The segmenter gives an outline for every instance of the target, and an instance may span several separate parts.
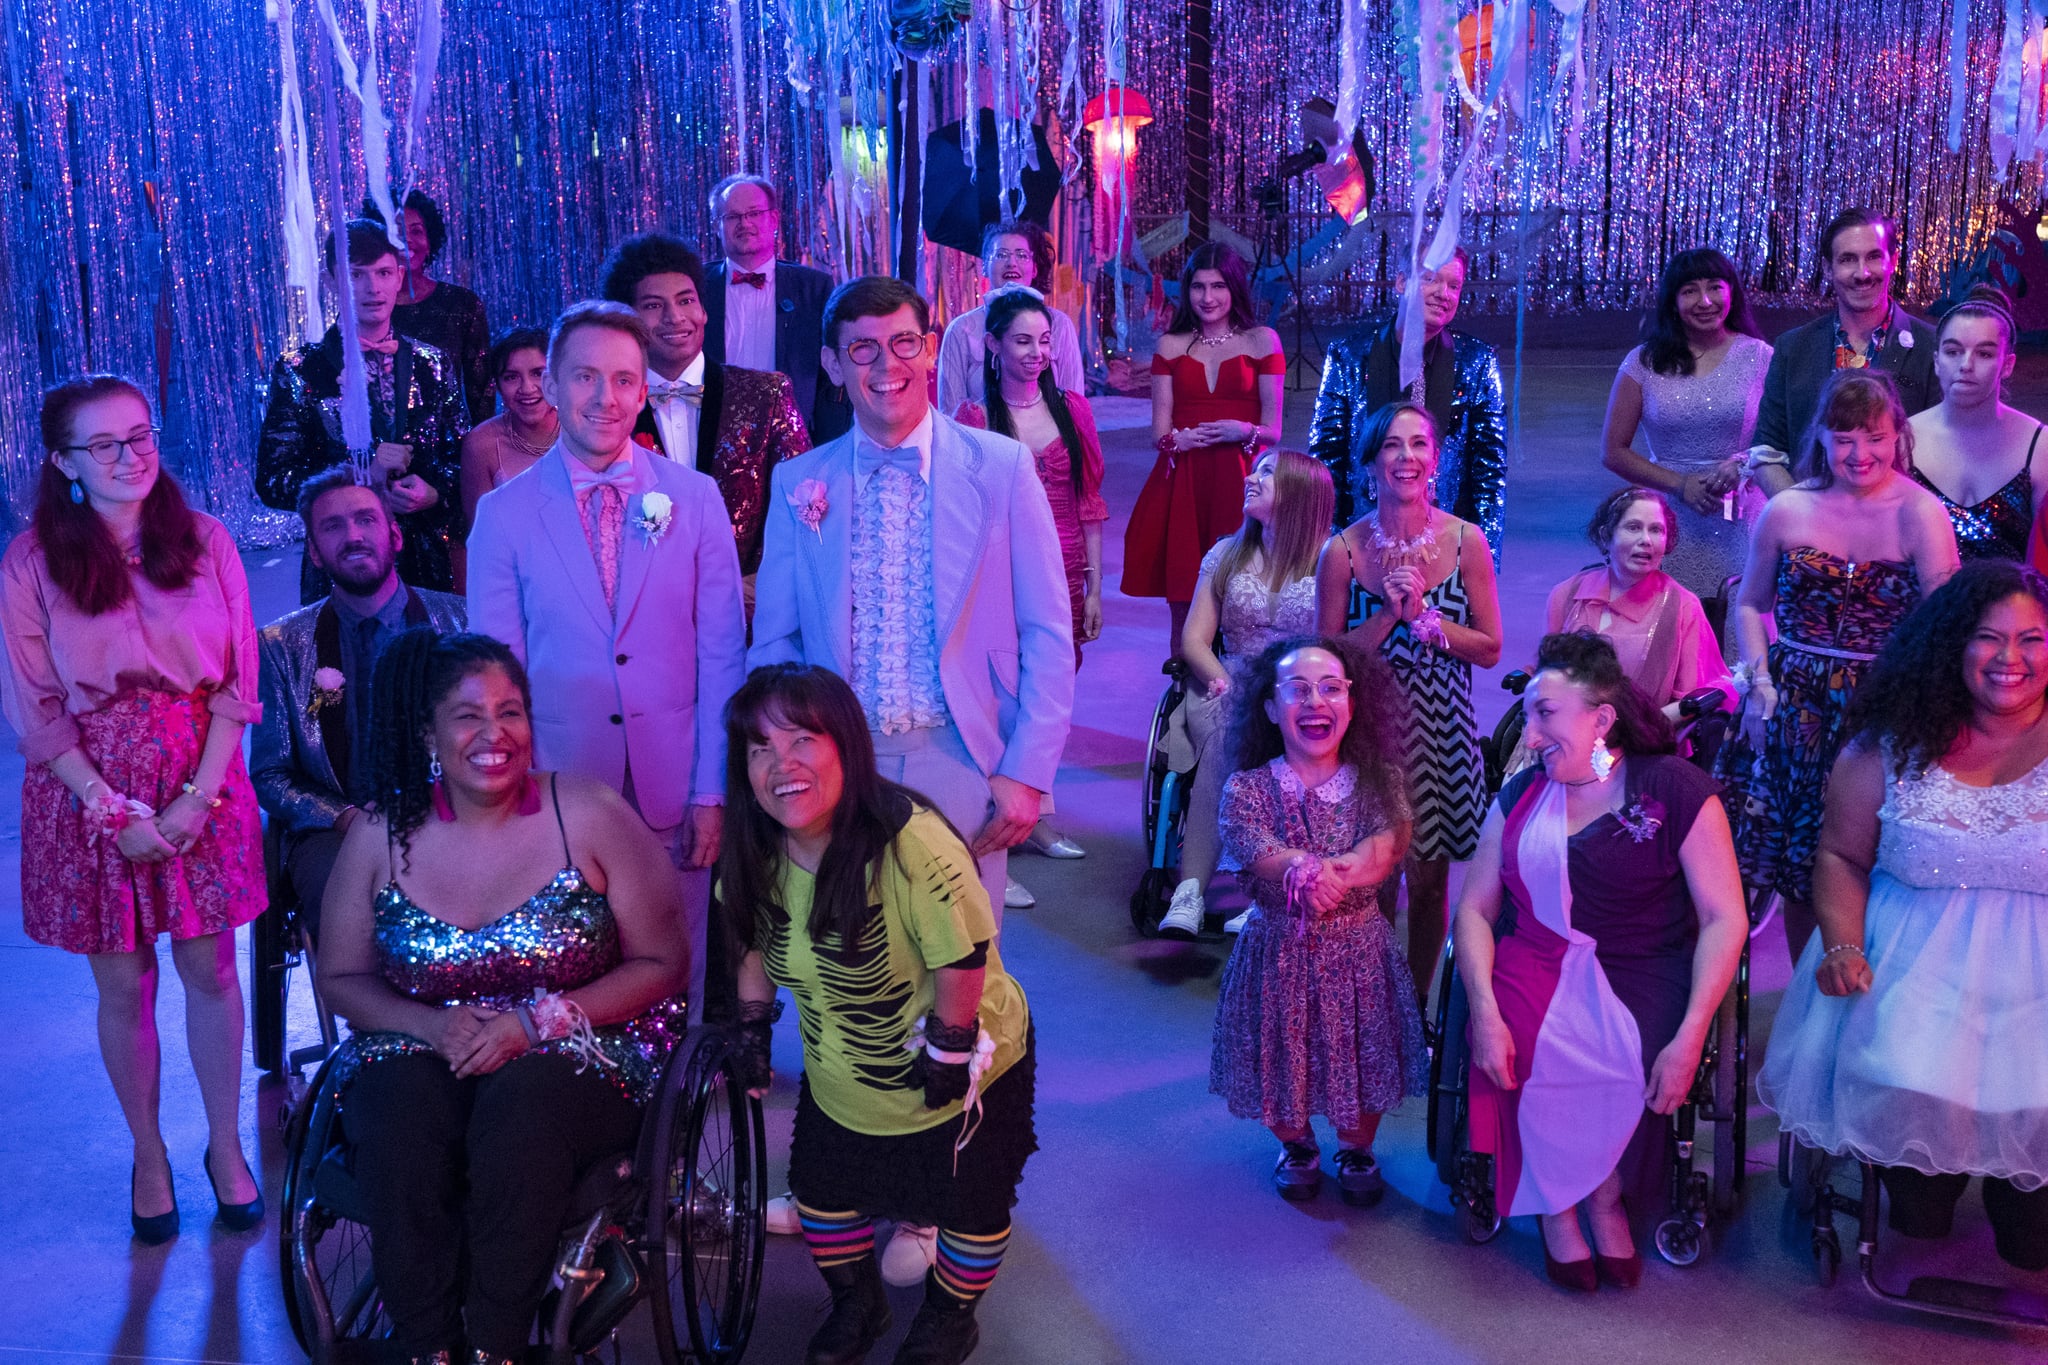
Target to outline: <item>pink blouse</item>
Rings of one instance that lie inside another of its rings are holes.
[[[1546,631],[1591,631],[1610,639],[1623,670],[1660,708],[1704,686],[1719,686],[1733,699],[1729,670],[1699,597],[1659,570],[1619,597],[1612,596],[1612,579],[1604,563],[1588,569],[1559,584],[1550,595],[1546,616]]]
[[[34,531],[19,534],[0,559],[0,634],[4,634],[8,665],[0,689],[0,707],[20,737],[19,750],[30,763],[45,763],[81,744],[75,719],[143,688],[181,694],[210,690],[209,710],[224,719],[253,725],[261,719],[257,640],[245,570],[232,536],[216,518],[194,512],[203,549],[193,580],[177,590],[162,590],[138,571],[131,574],[132,597],[124,606],[90,617],[56,587]]]

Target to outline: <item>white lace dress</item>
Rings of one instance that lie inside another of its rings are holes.
[[[1881,833],[1866,915],[1865,948],[1874,979],[1869,993],[1836,999],[1820,994],[1815,975],[1822,951],[1819,934],[1807,945],[1777,1017],[1757,1090],[1786,1128],[1812,1147],[1924,1172],[2003,1176],[2024,1191],[2048,1184],[2048,761],[2015,782],[1991,788],[1967,787],[1937,765],[1921,777],[1894,778],[1880,811]]]

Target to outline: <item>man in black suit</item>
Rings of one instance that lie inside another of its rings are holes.
[[[850,429],[852,417],[843,390],[820,372],[822,314],[834,283],[825,272],[776,258],[779,239],[779,196],[771,180],[743,173],[725,178],[710,192],[710,210],[718,226],[724,259],[707,268],[703,301],[708,317],[704,350],[712,361],[754,370],[781,372],[790,379],[798,406],[813,444],[830,440]]]
[[[1749,457],[1750,470],[1767,493],[1774,495],[1800,478],[1801,445],[1816,410],[1821,389],[1835,369],[1875,367],[1891,374],[1909,416],[1933,405],[1941,397],[1933,375],[1935,340],[1933,325],[1908,314],[1892,299],[1891,288],[1900,258],[1897,225],[1886,216],[1864,208],[1846,208],[1822,229],[1819,248],[1836,304],[1834,311],[1782,334],[1775,342]]]

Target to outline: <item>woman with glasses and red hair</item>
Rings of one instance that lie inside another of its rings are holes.
[[[0,557],[0,626],[6,641],[5,709],[27,763],[22,796],[22,911],[29,938],[87,956],[99,994],[98,1025],[102,1056],[134,1140],[130,1215],[136,1240],[155,1245],[177,1234],[179,1217],[170,1163],[158,1125],[160,1051],[154,1015],[158,977],[154,942],[167,932],[186,1000],[186,1032],[210,1131],[204,1162],[225,1228],[251,1229],[262,1219],[262,1197],[240,1148],[239,1111],[243,1009],[233,931],[266,908],[258,808],[240,749],[244,727],[259,720],[257,645],[244,569],[232,537],[220,521],[189,509],[175,481],[161,471],[157,429],[144,394],[127,379],[98,374],[57,385],[44,396],[40,429],[46,452],[32,528]]]

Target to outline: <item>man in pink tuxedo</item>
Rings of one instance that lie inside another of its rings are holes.
[[[725,704],[743,679],[745,642],[738,559],[731,524],[716,482],[687,465],[655,457],[630,439],[646,397],[648,329],[633,309],[611,302],[582,302],[563,312],[551,336],[545,390],[560,416],[560,439],[535,466],[480,499],[469,541],[469,627],[506,641],[527,667],[534,697],[533,732],[539,765],[601,779],[619,788],[668,847],[682,877],[692,952],[691,1007],[702,1014],[709,873],[722,833],[725,750],[722,721]]]

